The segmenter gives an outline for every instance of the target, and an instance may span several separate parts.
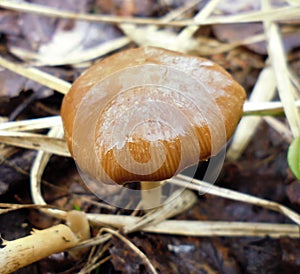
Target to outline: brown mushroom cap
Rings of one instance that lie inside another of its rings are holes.
[[[71,153],[78,165],[83,171],[105,183],[115,182],[121,184],[132,181],[157,181],[166,179],[171,177],[185,168],[218,153],[232,135],[242,114],[242,108],[245,98],[244,89],[220,66],[206,59],[153,47],[146,47],[126,50],[113,55],[98,62],[90,68],[74,82],[68,94],[64,98],[61,111],[68,146]]]

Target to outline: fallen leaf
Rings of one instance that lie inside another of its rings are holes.
[[[19,25],[19,20],[18,22],[19,17],[17,13],[13,11],[0,10],[0,32],[7,35],[20,35],[21,33],[21,31]]]
[[[71,64],[80,61],[80,56],[83,56],[86,51],[92,48],[97,46],[106,41],[108,41],[121,36],[120,32],[117,31],[116,28],[111,25],[107,24],[91,23],[89,22],[75,21],[72,28],[67,30],[63,29],[57,29],[53,36],[51,41],[40,46],[37,57],[37,62],[44,65],[54,65]]]
[[[23,77],[16,74],[10,71],[6,70],[1,70],[0,73],[0,97],[9,97],[9,98],[13,97],[18,96],[20,92],[24,89],[25,83],[27,80]]]

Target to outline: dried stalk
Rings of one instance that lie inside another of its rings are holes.
[[[23,267],[28,265],[41,259],[49,256],[55,253],[61,252],[75,246],[79,241],[78,239],[68,226],[60,224],[47,229],[41,230],[34,230],[31,235],[26,237],[11,241],[6,241],[4,239],[2,244],[5,247],[1,248],[0,257],[0,265],[1,273],[5,274],[7,273],[11,273]]]
[[[41,179],[42,175],[50,157],[51,157],[51,154],[43,152],[44,151],[39,151],[36,157],[32,166],[30,175],[31,189],[31,195],[34,203],[36,204],[45,205],[46,203],[42,196],[41,191]],[[43,209],[44,212],[50,214],[54,217],[65,220],[67,216],[65,211],[61,210],[53,209],[47,210]],[[62,128],[57,127],[53,127],[48,133],[48,137],[61,138],[62,138],[63,134],[63,132]]]
[[[161,220],[158,224],[156,219],[152,216],[148,217],[136,217],[124,215],[98,214],[91,214],[87,213],[87,218],[96,225],[104,225],[122,229],[125,234],[135,231],[140,231],[152,233],[156,233],[187,236],[231,236],[229,237],[246,236],[263,237],[268,236],[273,238],[282,237],[291,237],[295,238],[299,237],[299,226],[291,224],[264,223],[246,222],[207,221],[189,220]],[[0,206],[6,209],[1,209],[0,214],[6,213],[12,210],[16,210],[24,208],[31,208],[38,209],[48,207],[50,208],[49,204],[44,206],[29,204],[31,205],[5,204],[1,203]],[[95,238],[78,244],[78,246],[85,246],[98,245],[100,242],[95,242]],[[109,240],[106,236],[104,241],[101,237],[101,242]],[[150,222],[152,218],[156,222]]]
[[[238,15],[224,16],[214,16],[206,19],[201,22],[195,22],[195,20],[185,20],[166,22],[159,19],[149,18],[127,17],[89,14],[75,13],[66,11],[62,11],[40,5],[28,3],[17,3],[5,0],[0,0],[0,7],[21,12],[36,14],[51,17],[69,19],[91,21],[96,22],[115,23],[120,24],[124,23],[148,25],[167,26],[174,26],[183,27],[197,25],[203,25],[222,24],[235,23],[260,22],[265,20],[265,18],[274,21],[286,20],[287,17],[290,20],[299,19],[300,7],[299,5],[291,7],[280,7],[265,11],[254,11]]]
[[[188,190],[179,190],[173,193],[164,203],[161,207],[158,208],[151,211],[142,217],[132,224],[126,224],[122,229],[123,233],[127,234],[133,232],[142,228],[150,224],[152,225],[177,215],[185,211],[190,208],[195,204],[197,200],[197,196],[192,192]]]
[[[79,64],[95,59],[99,58],[114,51],[118,50],[130,43],[130,39],[127,37],[121,37],[105,42],[101,43],[101,44],[88,49],[86,49],[82,52],[78,53],[78,52],[68,55],[63,58],[57,59],[59,58],[50,58],[42,54],[26,50],[20,48],[12,47],[9,48],[10,52],[22,59],[28,62],[33,66],[51,66],[68,65],[72,65]]]
[[[299,226],[295,225],[282,224],[266,223],[240,222],[233,222],[211,221],[190,221],[172,220],[168,220],[155,225],[146,226],[142,230],[146,232],[154,233],[158,233],[172,235],[190,236],[201,237],[211,237],[215,236],[226,237],[270,237],[275,238],[286,237],[299,238],[300,234]]]
[[[61,138],[53,138],[40,134],[28,133],[24,132],[2,131],[0,129],[0,142],[7,144],[30,149],[41,150],[63,156],[70,156],[65,140]]]
[[[138,45],[141,46],[153,46],[160,47],[172,50],[175,50],[183,52],[189,52],[190,50],[198,47],[198,43],[194,40],[189,38],[182,41],[178,39],[177,33],[172,31],[163,29],[159,29],[158,26],[153,25],[145,27],[146,26],[139,26],[132,24],[123,24],[125,23],[119,25],[119,27],[123,32],[128,37]],[[185,12],[193,7],[201,1],[193,1],[186,4],[184,6],[170,12],[164,16],[159,19],[164,22],[169,22],[175,19],[180,16]],[[199,28],[199,26],[191,26],[191,28]]]
[[[15,271],[34,262],[38,261],[55,253],[62,252],[77,246],[80,241],[84,241],[90,239],[90,227],[86,216],[84,212],[75,211],[66,212],[66,218],[68,226],[61,224],[42,230],[33,230],[30,236],[28,236],[11,241],[3,240],[2,245],[4,245],[0,253],[0,265],[1,273],[10,273]],[[71,256],[76,259],[80,258],[82,254],[88,252],[87,247],[80,247],[82,248],[77,248],[70,251]]]
[[[221,0],[210,0],[193,18],[193,20],[198,23],[200,23],[209,17],[213,12],[216,8],[220,1]],[[189,26],[182,30],[177,36],[178,44],[183,43],[191,38],[196,32],[199,28],[199,26]]]
[[[270,102],[250,102],[248,101],[244,103],[243,114],[244,116],[255,115],[263,116],[270,115],[280,115],[284,114],[284,110],[282,102],[278,101]],[[295,100],[295,104],[298,109],[300,108],[300,100]]]
[[[98,246],[94,246],[92,247],[87,260],[84,266],[80,271],[79,274],[83,274],[91,272],[93,270],[101,265],[103,260],[99,261],[104,255],[108,250],[111,245],[111,242],[107,242],[105,245],[103,244],[97,247]],[[101,234],[100,231],[98,231],[97,236],[98,238]],[[110,233],[105,235],[109,235],[110,237]]]
[[[215,221],[180,220],[166,220],[155,224],[148,224],[138,229],[138,231],[153,233],[172,235],[203,237],[223,236],[230,237],[270,237],[275,238],[286,237],[299,238],[300,232],[298,225],[290,224],[263,223],[251,222],[237,222]],[[134,224],[140,222],[141,217],[124,216],[116,215],[103,215],[88,215],[94,222],[100,224],[107,225],[122,229],[124,232],[124,227],[133,225]],[[93,240],[90,241],[92,245]]]
[[[37,69],[30,67],[25,67],[24,65],[15,63],[7,60],[0,56],[0,66],[1,66],[27,78],[35,81],[45,86],[65,94],[67,93],[71,86],[71,84],[63,80],[52,75]]]
[[[267,208],[280,213],[286,216],[299,225],[300,225],[300,215],[288,208],[278,203],[250,195],[227,189],[216,186],[206,182],[191,178],[187,176],[180,174],[170,179],[166,182],[173,184],[198,191],[204,193],[209,193],[209,194],[229,199],[256,205]]]
[[[101,230],[109,233],[120,239],[123,242],[133,251],[142,259],[142,261],[148,269],[148,273],[158,274],[154,267],[149,260],[145,254],[137,247],[130,241],[122,235],[116,231],[106,228],[104,228]]]
[[[276,78],[279,95],[284,108],[284,111],[292,131],[294,137],[300,136],[300,116],[298,112],[297,107],[295,103],[294,92],[294,88],[289,78],[289,71],[288,69],[285,55],[282,41],[278,25],[270,20],[267,16],[264,22],[264,27],[268,42],[268,52],[270,59]],[[269,0],[262,0],[262,6],[263,10],[271,10]]]
[[[233,138],[226,156],[231,161],[236,161],[242,154],[248,145],[262,121],[262,118],[258,116],[254,116],[250,117],[243,117],[235,131]],[[249,99],[249,102],[255,103],[258,102],[265,102],[271,100],[275,95],[276,88],[274,72],[270,66],[264,68],[260,74],[253,90]]]
[[[12,131],[31,131],[49,128],[56,126],[62,126],[62,121],[60,116],[53,116],[51,117],[40,118],[10,122],[8,122],[0,123],[0,131],[5,131],[3,130]]]
[[[49,205],[45,205],[29,204],[18,204],[4,203],[0,203],[0,215],[3,214],[5,214],[9,212],[21,209],[33,209],[50,208],[56,208],[54,207]]]
[[[80,270],[81,271],[77,273],[79,274],[83,274],[90,273],[97,268],[98,268],[103,264],[111,259],[113,257],[110,255],[108,256],[96,263],[92,263],[87,265]],[[99,258],[103,257],[102,256],[102,254],[98,255],[97,253],[96,257]]]

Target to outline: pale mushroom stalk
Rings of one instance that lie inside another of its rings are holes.
[[[142,181],[140,182],[141,190],[141,200],[142,206],[145,210],[157,207],[162,204],[162,191],[161,187],[163,183],[164,182],[156,181]]]

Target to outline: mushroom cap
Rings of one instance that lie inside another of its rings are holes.
[[[122,51],[99,61],[92,66],[75,81],[63,100],[61,112],[66,138],[70,152],[81,170],[104,183],[114,183],[122,184],[132,181],[160,181],[171,177],[188,167],[217,154],[224,146],[233,133],[242,115],[242,108],[246,96],[243,88],[220,66],[206,59],[154,47],[144,47]]]

